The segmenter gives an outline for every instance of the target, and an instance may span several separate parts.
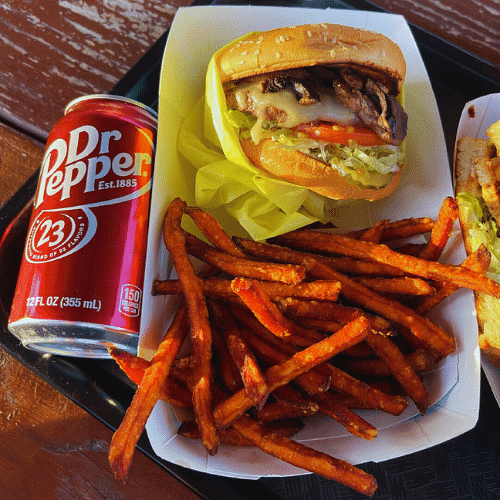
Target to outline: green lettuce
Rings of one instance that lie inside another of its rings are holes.
[[[465,215],[466,224],[470,227],[469,233],[472,251],[474,251],[483,243],[491,254],[491,261],[488,276],[500,282],[500,239],[498,236],[498,227],[494,219],[491,217],[483,199],[475,196],[470,193],[461,192],[456,196],[457,200]]]

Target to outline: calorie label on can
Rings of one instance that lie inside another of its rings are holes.
[[[137,349],[143,289],[151,185],[157,125],[157,114],[145,106],[129,99],[106,95],[94,95],[77,99],[67,106],[64,117],[59,121],[49,135],[33,205],[33,210],[9,321],[9,328],[27,347],[44,352],[84,357],[108,357],[107,347],[113,345],[131,352]]]

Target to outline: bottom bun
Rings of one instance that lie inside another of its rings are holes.
[[[278,146],[270,139],[265,139],[256,144],[250,139],[244,139],[242,143],[243,150],[249,159],[256,165],[277,177],[292,183],[305,187],[326,197],[337,200],[358,199],[373,201],[386,197],[394,191],[400,181],[401,175],[401,169],[393,175],[391,182],[385,187],[378,189],[361,188],[349,182],[334,169],[322,162],[297,151],[291,150]]]

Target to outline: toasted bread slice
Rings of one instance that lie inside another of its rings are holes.
[[[477,197],[487,197],[484,201],[495,220],[500,221],[500,198],[497,187],[498,182],[495,165],[497,161],[495,146],[488,140],[469,137],[462,137],[457,142],[455,158],[455,194],[463,192],[470,193]],[[475,301],[479,333],[479,345],[482,351],[492,362],[500,367],[500,300],[482,293],[475,293]],[[459,217],[466,249],[468,255],[474,250],[471,245],[470,230],[470,221],[466,219],[465,208],[459,203]],[[495,212],[499,214],[497,219]]]
[[[495,365],[500,366],[500,300],[488,295],[480,293],[475,293],[475,300],[478,324],[479,332],[479,346],[482,351]]]
[[[500,121],[494,123],[489,126],[486,132],[486,134],[494,145],[496,147],[497,151],[500,151]]]
[[[456,192],[467,192],[477,196],[481,196],[481,189],[479,185],[475,168],[475,161],[479,158],[492,158],[495,154],[495,147],[485,139],[480,139],[464,136],[457,141],[455,160],[455,186],[460,187]]]

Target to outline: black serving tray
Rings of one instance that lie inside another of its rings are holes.
[[[113,430],[118,427],[133,396],[134,388],[113,361],[49,356],[26,349],[7,329],[7,318],[13,295],[38,176],[37,171],[0,210],[0,315],[1,323],[0,346],[39,376]],[[474,429],[452,440],[424,451],[381,463],[364,463],[363,468],[377,477],[379,488],[373,498],[381,499],[428,500],[438,499],[459,500],[482,499],[500,499],[500,410],[483,375],[481,386],[481,401],[479,421]],[[500,74],[495,67],[415,26],[411,26],[428,72],[436,96],[445,134],[449,157],[452,158],[456,131],[461,112],[466,102],[486,94],[500,92]],[[314,475],[285,478],[265,478],[255,481],[220,477],[197,472],[167,462],[155,456],[145,433],[137,445],[139,450],[205,500],[290,500],[357,499],[365,497],[342,486]],[[134,98],[153,108],[157,108],[160,71],[164,47],[168,36],[167,31],[109,93]],[[261,5],[316,8],[336,8],[384,11],[367,0],[329,1],[319,0],[277,0],[254,3]],[[252,4],[247,1],[199,0],[194,5]]]

